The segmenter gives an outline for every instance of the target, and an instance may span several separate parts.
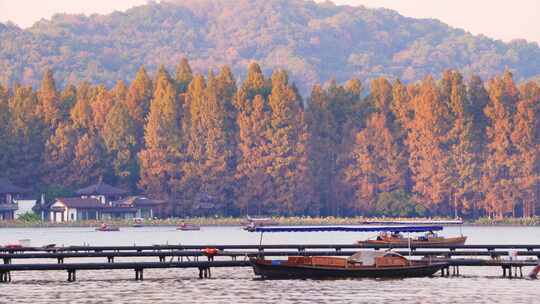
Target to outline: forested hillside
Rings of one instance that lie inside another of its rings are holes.
[[[233,215],[247,214],[330,215],[378,214],[391,216],[420,215],[497,216],[530,216],[536,214],[539,191],[540,87],[536,82],[515,83],[512,74],[507,71],[485,82],[477,76],[464,78],[461,72],[449,70],[439,75],[440,81],[428,76],[421,81],[409,84],[381,77],[364,84],[353,78],[345,82],[312,87],[310,94],[303,97],[283,69],[264,74],[256,62],[250,65],[242,82],[238,82],[228,65],[204,75],[194,73],[187,60],[181,60],[174,69],[163,67],[151,75],[141,66],[131,84],[119,80],[113,88],[85,83],[59,89],[51,71],[46,71],[38,88],[16,85],[0,90],[0,174],[19,184],[50,193],[65,193],[100,179],[122,187],[174,202],[181,215],[197,212],[201,202],[214,205],[217,213]]]
[[[184,57],[189,58],[194,70],[204,72],[211,67],[228,63],[237,77],[244,78],[249,62],[260,62],[266,72],[278,68],[286,68],[302,92],[307,93],[312,85],[335,79],[340,83],[352,78],[367,80],[382,76],[405,81],[419,80],[428,74],[439,75],[447,68],[459,69],[465,75],[476,74],[486,79],[508,67],[520,81],[540,75],[540,50],[536,44],[518,40],[508,44],[481,36],[474,36],[461,30],[452,28],[436,20],[406,18],[390,10],[340,6],[301,0],[177,0],[137,7],[127,11],[103,16],[57,15],[51,20],[43,20],[26,30],[10,25],[0,25],[0,83],[7,85],[20,83],[38,86],[44,67],[53,69],[61,87],[83,81],[112,87],[117,80],[132,81],[139,67],[144,64],[153,74],[161,63],[171,67]]]

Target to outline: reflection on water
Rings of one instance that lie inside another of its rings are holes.
[[[0,303],[156,303],[323,303],[513,303],[537,303],[540,293],[540,282],[522,279],[501,279],[501,269],[495,268],[466,268],[461,270],[462,276],[446,278],[437,277],[390,280],[357,279],[345,280],[283,280],[273,281],[253,280],[253,273],[249,268],[233,269],[213,269],[213,279],[199,280],[197,269],[183,269],[145,270],[145,282],[134,282],[134,272],[129,270],[107,271],[78,271],[77,276],[78,282],[66,283],[67,276],[66,272],[22,272],[12,274],[14,282],[0,285]],[[93,245],[140,245],[163,244],[257,244],[258,235],[242,231],[237,227],[205,227],[200,231],[182,232],[170,227],[146,227],[142,228],[124,228],[119,232],[96,232],[91,228],[15,229],[0,229],[0,244],[10,243],[22,239],[31,239],[34,246],[52,243],[68,245],[80,245],[87,242]],[[516,243],[525,244],[540,243],[540,228],[522,227],[465,227],[462,232],[469,237],[469,243],[481,244],[494,243]],[[374,234],[340,233],[265,234],[265,243],[350,243]],[[448,235],[459,234],[459,228],[446,228],[443,234]],[[75,260],[66,260],[67,264]]]

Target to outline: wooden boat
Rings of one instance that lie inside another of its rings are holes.
[[[196,225],[182,223],[181,225],[176,228],[177,230],[186,231],[197,231],[201,230],[200,226]]]
[[[254,270],[255,275],[265,279],[311,279],[334,278],[396,278],[419,277],[431,276],[449,264],[445,263],[433,263],[429,261],[415,261],[409,260],[399,254],[392,252],[363,251],[359,252],[348,258],[328,257],[322,257],[314,256],[310,257],[300,256],[292,256],[285,260],[269,260],[258,258],[250,260]]]
[[[132,226],[133,227],[137,228],[144,227],[144,219],[140,218],[135,218],[133,223]]]
[[[467,239],[467,236],[451,237],[443,237],[431,232],[419,237],[415,238],[411,238],[405,237],[398,233],[391,234],[383,232],[375,239],[370,239],[358,242],[359,244],[364,245],[384,245],[393,246],[391,245],[408,246],[409,244],[412,246],[459,246],[464,245]]]
[[[107,224],[102,224],[100,227],[96,228],[96,231],[107,232],[118,231],[120,230],[119,227],[111,226],[105,225]]]
[[[247,231],[253,232],[256,227],[270,226],[274,226],[279,224],[277,222],[271,218],[252,218],[248,216],[245,221],[242,222],[243,226],[244,226],[243,229]]]

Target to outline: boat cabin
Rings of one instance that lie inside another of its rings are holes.
[[[365,251],[360,251],[351,256],[347,260],[348,262],[354,264],[358,264],[362,266],[388,267],[400,266],[404,266],[409,265],[409,261],[401,255],[397,253],[388,251],[389,252]]]

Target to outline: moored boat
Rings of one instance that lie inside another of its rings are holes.
[[[251,260],[255,275],[259,276],[266,279],[299,279],[346,278],[396,278],[419,277],[431,276],[449,264],[445,263],[433,263],[429,261],[415,261],[409,260],[399,254],[392,252],[361,251],[348,258],[330,257],[322,257],[314,256],[310,257],[300,256],[292,256],[285,260],[268,260],[260,258]]]
[[[371,239],[360,241],[358,241],[358,244],[365,245],[373,245],[404,246],[459,246],[464,245],[467,239],[467,236],[451,237],[446,237],[440,236],[432,232],[426,234],[415,238],[410,237],[405,237],[398,233],[390,234],[383,232],[375,239]]]
[[[139,228],[144,227],[144,219],[142,218],[134,218],[133,222],[132,227]]]
[[[248,231],[253,232],[256,227],[271,226],[279,225],[278,224],[278,222],[277,222],[271,218],[252,218],[248,216],[247,216],[246,220],[242,222],[243,228],[244,230]]]
[[[441,269],[448,267],[448,263],[434,262],[427,260],[410,260],[399,254],[389,251],[359,251],[348,258],[313,256],[291,256],[286,260],[268,260],[264,258],[255,258],[250,260],[256,275],[265,278],[352,278],[356,277],[363,278],[399,278],[431,276]],[[257,227],[252,231],[261,233],[260,244],[264,233],[281,232],[386,232],[394,234],[403,233],[428,232],[442,230],[443,226],[424,226],[399,225],[395,226],[339,226],[269,227]]]
[[[110,226],[106,224],[102,224],[100,227],[96,228],[96,231],[107,232],[115,231],[119,231],[120,230],[119,227],[114,226]]]
[[[197,231],[201,230],[200,226],[191,224],[182,223],[181,225],[176,228],[177,230],[186,231]]]

